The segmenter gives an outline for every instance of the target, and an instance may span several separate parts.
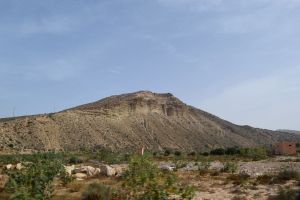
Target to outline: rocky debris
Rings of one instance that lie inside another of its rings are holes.
[[[176,169],[176,164],[171,162],[161,162],[158,164],[158,168],[163,170],[170,171],[174,171],[172,170]]]
[[[100,170],[101,172],[100,168],[96,168],[89,166],[81,166],[83,167],[75,168],[73,171],[73,173],[83,173],[87,175],[89,177],[95,176],[100,174]]]
[[[251,177],[255,177],[266,174],[275,174],[283,170],[291,170],[300,171],[300,163],[298,162],[282,162],[262,161],[257,161],[255,162],[240,162],[238,168],[238,173],[244,173],[250,175]]]
[[[198,165],[199,164],[194,162],[191,162],[187,163],[185,167],[181,168],[180,171],[197,171],[199,169]]]
[[[12,164],[8,164],[4,167],[8,170],[13,169],[13,165]]]
[[[224,168],[224,164],[222,162],[218,161],[214,161],[210,163],[209,169],[212,170],[220,171]]]
[[[83,173],[77,173],[72,176],[78,180],[82,180],[87,178],[87,174]]]
[[[75,165],[71,165],[73,166],[64,166],[66,172],[70,175],[72,175],[72,174],[75,169]]]
[[[21,163],[18,163],[16,166],[17,171],[18,170],[21,170],[23,167]]]
[[[128,164],[114,164],[116,165],[111,165],[111,166],[115,171],[115,175],[118,176],[122,176],[122,175],[128,168]]]
[[[108,165],[102,165],[98,166],[100,167],[100,172],[102,175],[109,176],[115,176],[116,174],[116,170],[110,166]]]
[[[18,163],[15,165],[11,164],[7,164],[5,167],[5,169],[9,170],[18,169],[16,170],[20,170],[25,167],[21,164],[23,163]]]

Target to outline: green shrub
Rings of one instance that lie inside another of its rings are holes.
[[[218,148],[213,150],[209,153],[212,155],[224,155],[225,153],[225,149],[221,148]]]
[[[278,193],[275,197],[271,198],[273,200],[296,200],[297,196],[297,190],[289,188],[284,188],[286,189],[280,189]]]
[[[109,164],[118,164],[123,162],[127,162],[129,159],[130,155],[128,154],[124,154],[116,153],[111,151],[105,150],[99,150],[97,151],[92,153],[92,158],[95,159],[103,161]]]
[[[224,165],[223,169],[222,167],[222,172],[235,173],[237,169],[237,164],[234,162],[226,162]]]
[[[174,152],[174,155],[177,156],[181,156],[182,154],[182,152],[177,150],[177,151]]]
[[[104,185],[100,183],[98,183],[94,182],[96,183],[91,183],[83,193],[82,195],[82,199],[85,200],[110,200],[112,196],[111,188],[108,186]]]
[[[188,156],[192,156],[192,157],[196,156],[196,152],[194,151],[189,153],[188,152]]]
[[[52,184],[54,178],[59,174],[65,184],[69,181],[68,176],[65,170],[61,160],[57,159],[47,159],[53,155],[46,155],[36,154],[31,156],[32,162],[23,163],[22,165],[25,166],[20,170],[5,170],[6,174],[10,177],[5,187],[6,191],[11,194],[10,199],[17,199],[15,200],[24,199],[31,199],[44,200],[51,199],[53,191]]]
[[[207,152],[202,153],[203,156],[209,156],[209,153]]]
[[[148,200],[165,200],[169,199],[170,195],[177,195],[183,199],[191,199],[194,194],[194,189],[188,186],[180,186],[174,173],[160,170],[149,157],[145,156],[133,156],[129,164],[129,168],[126,172],[124,178],[124,185],[125,191],[120,192],[119,195],[122,194],[126,196],[119,199],[125,199]]]
[[[164,156],[169,156],[171,153],[171,151],[167,149],[167,150],[164,151]]]
[[[260,175],[262,176],[258,176],[256,179],[256,182],[259,184],[265,185],[274,183],[275,177],[270,175]]]
[[[64,154],[60,153],[46,152],[48,153],[44,153],[26,154],[16,154],[4,155],[0,155],[0,163],[3,164],[9,164],[23,162],[35,162],[36,160],[47,159],[54,159],[63,160],[65,156]]]
[[[243,148],[245,149],[241,149],[241,156],[245,157],[250,158],[255,161],[261,160],[267,158],[267,150],[264,148]]]
[[[69,159],[69,164],[79,164],[83,162],[80,158],[73,156]]]
[[[293,170],[284,170],[280,172],[279,173],[277,176],[277,180],[280,181],[296,180],[299,180],[300,178],[300,172]]]
[[[226,149],[225,152],[226,155],[236,155],[241,153],[241,151],[239,147],[230,147]]]

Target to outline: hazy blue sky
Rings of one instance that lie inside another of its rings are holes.
[[[25,0],[0,0],[0,117],[11,116],[14,107],[16,115],[43,113],[55,111],[97,100],[110,95],[141,90],[149,90],[157,92],[171,92],[187,103],[217,115],[234,123],[272,129],[283,128],[300,130],[300,1],[296,0]]]

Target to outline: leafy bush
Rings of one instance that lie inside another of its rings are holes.
[[[124,179],[124,185],[125,191],[120,192],[119,195],[124,194],[127,196],[120,199],[152,200],[165,200],[169,199],[170,195],[177,195],[183,199],[191,199],[194,194],[193,188],[188,186],[182,187],[176,182],[177,178],[175,174],[171,172],[166,172],[161,170],[146,156],[133,156],[129,164],[129,168],[126,172]]]
[[[237,169],[237,164],[234,162],[226,162],[224,165],[223,170],[222,168],[222,172],[235,173]]]
[[[45,200],[47,199],[51,199],[53,191],[52,184],[54,179],[58,174],[62,179],[66,179],[63,181],[66,183],[68,178],[65,176],[69,176],[66,173],[61,160],[55,159],[54,160],[48,159],[47,160],[48,156],[32,155],[33,161],[35,162],[29,162],[22,164],[25,166],[20,170],[7,170],[6,173],[9,177],[9,180],[5,187],[7,192],[11,194],[10,199],[37,199],[37,200],[41,199]]]
[[[82,199],[85,200],[110,200],[112,196],[111,188],[108,186],[104,185],[100,183],[98,183],[94,182],[96,183],[91,183],[83,193],[82,195]]]

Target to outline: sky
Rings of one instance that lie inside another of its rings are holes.
[[[300,108],[300,0],[87,0],[0,0],[0,117],[6,117],[54,112],[100,99],[111,95],[146,90],[163,93],[170,92],[188,104],[209,112],[236,124],[271,129],[289,129],[300,130],[299,116]]]

